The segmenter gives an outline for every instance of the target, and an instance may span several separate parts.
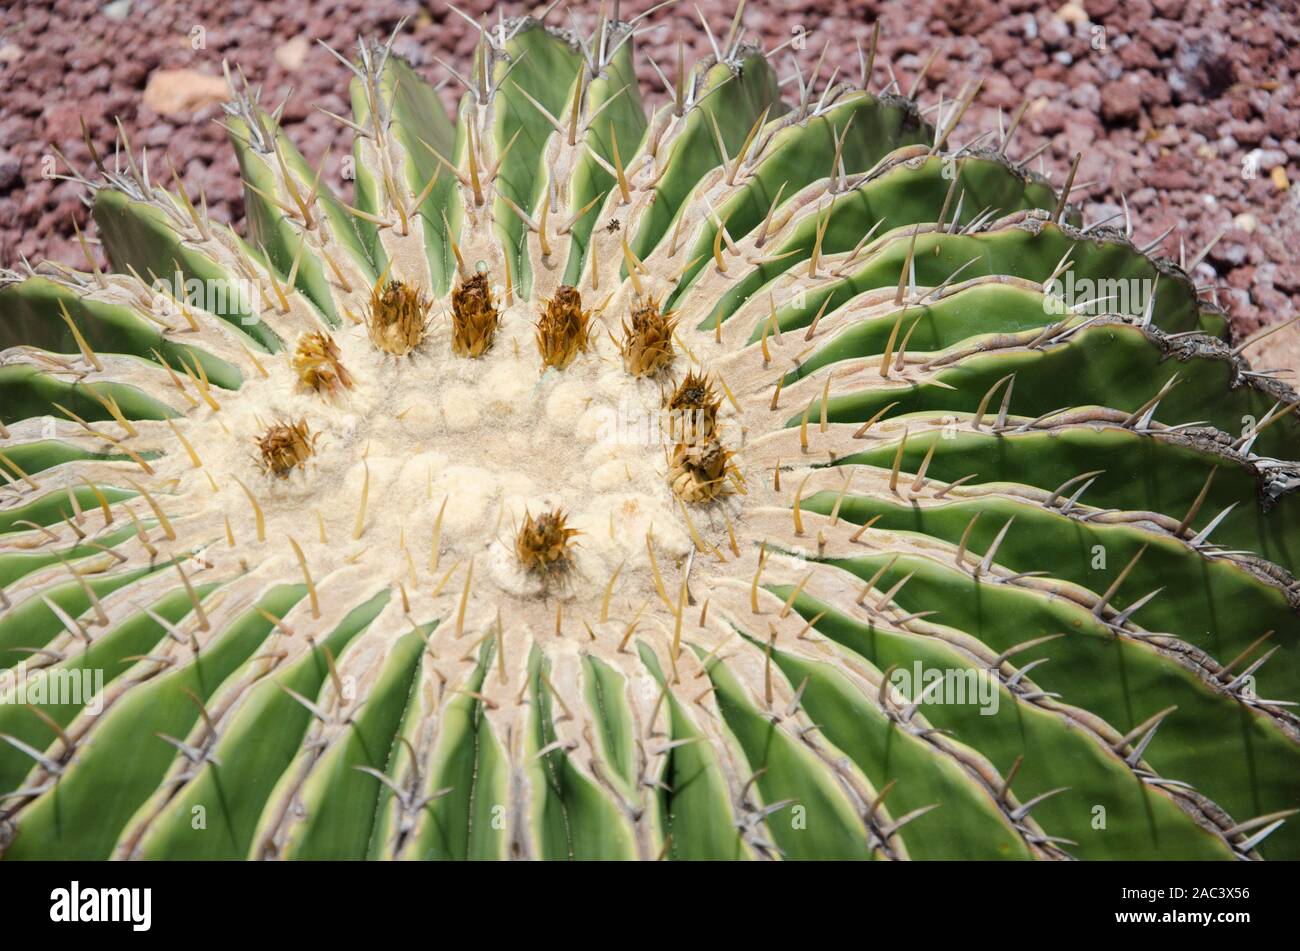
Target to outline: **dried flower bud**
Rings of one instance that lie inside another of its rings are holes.
[[[485,275],[477,273],[455,287],[452,293],[452,349],[457,355],[473,358],[480,356],[491,347],[499,324],[499,313],[493,302],[491,288]]]
[[[537,343],[544,367],[565,368],[579,352],[586,352],[589,345],[591,313],[582,309],[580,293],[576,288],[562,284],[549,301],[537,324],[536,331]]]
[[[405,356],[421,342],[428,324],[428,314],[432,304],[419,289],[400,281],[391,281],[380,291],[377,287],[372,290],[368,327],[370,339],[379,349],[397,356]]]
[[[278,477],[287,477],[293,469],[302,467],[310,456],[314,454],[315,439],[304,420],[293,423],[272,425],[264,434],[256,439],[260,455],[260,461],[265,471]]]
[[[559,509],[540,514],[535,520],[530,514],[526,514],[525,520],[516,537],[516,554],[527,571],[549,577],[562,573],[570,566],[572,554],[571,538],[581,532],[566,526],[567,515]]]

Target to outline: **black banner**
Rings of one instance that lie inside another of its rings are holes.
[[[621,912],[643,921],[707,918],[743,932],[781,922],[809,938],[825,927],[877,937],[986,933],[986,941],[1049,926],[1072,936],[1127,932],[1184,937],[1194,931],[1225,941],[1260,925],[1274,933],[1289,920],[1287,868],[1259,863],[1220,865],[1159,863],[1061,864],[930,863],[717,865],[656,863],[651,865],[429,864],[50,863],[0,866],[6,944],[30,933],[86,938],[111,935],[115,940],[285,936],[293,939],[371,937],[393,929],[407,931],[432,918],[460,931],[471,920],[489,926],[495,942],[510,928],[527,935],[567,917],[576,930]]]

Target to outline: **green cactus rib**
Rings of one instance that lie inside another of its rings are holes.
[[[91,606],[91,594],[99,598],[129,586],[141,579],[162,570],[162,566],[135,569],[93,578],[45,585],[42,598],[27,599],[0,618],[0,645],[1,669],[10,668],[21,662],[23,653],[44,648],[65,629],[63,620],[45,603],[45,598],[75,619]],[[66,575],[66,570],[54,574],[60,579]]]
[[[914,103],[892,97],[876,97],[869,94],[852,94],[819,115],[805,118],[795,115],[773,118],[759,134],[770,140],[768,157],[756,166],[754,176],[731,198],[716,211],[718,221],[725,221],[728,233],[740,239],[758,229],[775,202],[778,212],[806,187],[818,181],[825,173],[851,175],[862,173],[887,160],[887,149],[901,149],[922,144],[932,138],[933,130],[920,120]],[[712,221],[703,231],[691,257],[707,258],[718,228]],[[696,273],[699,266],[687,270],[683,283]],[[857,235],[844,250],[851,248],[861,235]],[[832,170],[838,152],[839,165]]]
[[[495,640],[484,643],[477,665],[473,668],[463,688],[449,695],[443,707],[434,709],[440,728],[428,765],[428,781],[419,793],[430,800],[420,812],[419,820],[401,855],[420,860],[482,860],[507,858],[509,840],[503,812],[508,796],[509,765],[504,750],[485,716],[480,692],[494,655]]]
[[[637,646],[638,656],[653,678],[669,710],[669,729],[664,739],[669,744],[660,776],[656,776],[657,806],[667,856],[674,860],[740,860],[752,858],[754,853],[742,834],[718,754],[670,688],[658,659],[650,646],[641,641]]]
[[[743,754],[752,775],[757,777],[753,786],[760,810],[765,805],[790,816],[769,813],[766,824],[774,843],[786,856],[796,859],[866,859],[874,856],[861,814],[818,759],[777,724],[772,722],[747,698],[740,684],[723,663],[709,666],[709,676],[717,692],[720,709],[730,733]]]
[[[276,151],[291,148],[282,143],[283,135],[275,132],[271,154],[262,154],[251,142],[255,135],[248,121],[232,116],[227,121],[245,185],[244,198],[250,238],[284,280],[290,280],[322,314],[329,325],[338,326],[341,318],[335,313],[325,274],[325,265],[318,256],[306,254],[306,240],[282,213],[281,207],[291,203],[291,195],[277,195],[278,178],[274,166]],[[294,155],[295,172],[304,164],[300,156]],[[282,157],[287,164],[293,159]]]
[[[105,535],[93,545],[77,545],[60,550],[37,553],[16,553],[0,555],[0,587],[6,587],[32,573],[56,564],[70,563],[102,554],[102,546],[110,548],[115,545],[127,541],[138,533],[134,526],[126,526]],[[157,523],[151,520],[141,523],[145,531],[151,530]]]
[[[118,383],[91,383],[69,382],[34,367],[14,364],[0,367],[0,401],[4,402],[0,415],[0,422],[6,425],[41,417],[67,418],[57,408],[62,406],[89,422],[112,421],[113,414],[104,401],[114,400],[129,419],[138,420],[145,419],[160,420],[172,415],[172,411],[164,404],[135,387]]]
[[[394,743],[414,682],[423,642],[419,631],[410,631],[394,644],[364,707],[355,714],[346,728],[346,738],[335,744],[314,763],[297,793],[306,809],[305,818],[290,824],[279,854],[286,859],[363,859],[367,856],[375,819],[384,788],[380,780],[362,768],[386,773],[397,752]]]
[[[909,506],[881,499],[850,495],[841,502],[841,516],[859,525],[873,518],[875,527],[943,540],[956,547],[964,536],[971,552],[987,552],[1003,527],[1014,518],[1013,529],[1003,534],[997,550],[999,564],[1014,572],[1045,570],[1049,576],[1086,588],[1107,591],[1117,582],[1113,603],[1130,606],[1149,593],[1186,577],[1188,583],[1178,599],[1158,597],[1141,605],[1130,618],[1147,631],[1177,632],[1181,639],[1214,657],[1235,658],[1263,632],[1273,631],[1271,642],[1283,646],[1272,662],[1258,673],[1258,691],[1264,696],[1300,700],[1300,646],[1300,625],[1285,588],[1274,580],[1229,560],[1206,560],[1166,534],[1135,524],[1083,521],[1023,499],[999,495],[950,501],[928,506]],[[833,493],[821,493],[806,500],[809,510],[830,514],[838,498]],[[1069,539],[1066,544],[1043,546],[1043,537]],[[1142,552],[1127,574],[1123,570]]]
[[[994,384],[1014,374],[1008,410],[1027,420],[1068,407],[1101,406],[1127,414],[1148,408],[1150,399],[1160,396],[1153,418],[1168,425],[1209,424],[1224,432],[1241,431],[1249,420],[1262,420],[1278,401],[1276,395],[1242,380],[1226,349],[1179,349],[1158,333],[1124,323],[1100,323],[1078,329],[1065,342],[1033,349],[1017,345],[1042,335],[1031,332],[1019,335],[1014,342],[1003,339],[972,343],[951,356],[930,356],[931,363],[941,367],[923,382],[904,387],[872,390],[840,397],[828,404],[827,417],[834,422],[864,422],[885,405],[894,404],[891,413],[898,416],[927,411],[948,411],[973,415]],[[1286,419],[1260,433],[1255,446],[1262,455],[1287,459],[1300,452],[1300,423]],[[1103,350],[1108,356],[1106,371],[1099,370],[1095,354]],[[814,404],[813,412],[820,415],[820,404]]]
[[[999,435],[958,430],[953,438],[944,438],[943,431],[910,437],[902,450],[902,469],[916,473],[932,445],[935,450],[926,473],[949,483],[974,474],[973,485],[1029,485],[1049,493],[1083,473],[1100,472],[1082,496],[1091,510],[1164,514],[1177,525],[1193,510],[1204,486],[1210,483],[1204,501],[1188,528],[1198,534],[1227,511],[1212,533],[1214,543],[1226,549],[1251,551],[1294,572],[1300,563],[1298,509],[1293,496],[1282,497],[1265,518],[1239,500],[1254,500],[1261,492],[1263,477],[1257,465],[1187,439],[1153,438],[1114,426],[1071,425],[1044,431]],[[890,445],[845,457],[842,463],[872,465],[888,469],[899,454],[899,440]],[[1066,490],[1071,494],[1081,486],[1075,483]]]
[[[1072,317],[1058,301],[1043,293],[1039,285],[998,276],[959,282],[956,287],[940,297],[902,308],[866,305],[874,295],[865,293],[860,317],[853,302],[840,311],[857,318],[840,322],[831,338],[787,374],[787,384],[834,363],[859,358],[878,357],[886,353],[892,333],[895,349],[904,333],[893,330],[902,313],[902,330],[910,334],[907,351],[932,356],[971,346],[994,345],[1012,337],[1039,346],[1090,320],[1095,323],[1098,318]],[[1195,345],[1205,353],[1226,353],[1226,348],[1215,348],[1203,338],[1198,338]],[[1050,328],[1052,332],[1041,340],[1037,339]],[[1168,348],[1175,352],[1176,343],[1170,342]],[[1159,332],[1147,327],[1151,335]]]
[[[104,687],[109,686],[132,666],[130,658],[146,654],[167,634],[164,625],[148,614],[143,613],[127,618],[89,646],[82,654],[67,658],[37,672],[32,680],[24,685],[24,699],[61,727],[66,727],[89,702],[98,686],[94,674],[100,672]],[[22,703],[17,702],[18,691],[16,687],[7,692],[4,704],[0,704],[0,733],[16,738],[35,748],[45,749],[53,739],[50,727]],[[19,788],[32,766],[30,759],[14,746],[0,747],[0,791],[11,792]],[[149,610],[164,622],[176,625],[191,611],[191,603],[184,589],[172,592],[152,604]],[[64,701],[57,691],[59,682],[69,676],[81,678],[81,703]],[[200,598],[207,597],[217,586],[205,585],[197,589]],[[44,695],[44,701],[32,699]]]
[[[603,74],[593,79],[585,94],[595,121],[590,129],[592,154],[581,158],[571,177],[569,216],[578,216],[571,230],[570,252],[565,266],[565,283],[580,284],[591,232],[595,222],[594,204],[617,189],[617,179],[607,169],[623,163],[626,157],[640,154],[637,149],[646,133],[647,121],[635,72],[630,41],[622,46]]]
[[[1018,170],[998,158],[966,157],[956,160],[953,172],[942,158],[929,157],[924,147],[900,148],[861,184],[840,193],[814,215],[802,215],[789,236],[767,254],[773,263],[761,265],[736,285],[733,296],[762,287],[810,258],[821,234],[820,249],[825,255],[851,252],[867,234],[879,227],[896,230],[904,225],[935,221],[946,206],[951,228],[961,229],[992,209],[1002,209],[1005,213],[1050,208],[1055,196],[1050,187],[1027,178]],[[689,281],[682,281],[674,291],[673,301],[689,291]],[[708,246],[696,249],[696,257],[707,258],[712,248],[712,237]],[[950,197],[955,192],[963,196],[960,205]]]
[[[44,526],[53,524],[74,515],[68,492],[46,492],[37,498],[0,511],[0,533],[25,532],[33,525]],[[78,506],[84,509],[93,509],[99,502],[94,492],[89,486],[80,486],[70,491]],[[134,497],[138,493],[106,486],[100,490],[110,504]]]
[[[242,376],[236,367],[197,348],[178,343],[159,332],[130,308],[84,297],[43,278],[35,278],[0,290],[0,304],[6,316],[0,327],[0,346],[25,345],[60,354],[78,354],[79,347],[71,327],[60,318],[63,309],[88,345],[96,352],[125,354],[159,363],[163,362],[179,370],[184,367],[200,368],[212,384],[227,390],[239,389]]]
[[[5,857],[106,859],[132,812],[155,790],[176,754],[175,748],[163,742],[140,746],[138,737],[161,734],[180,739],[203,715],[202,705],[274,629],[273,622],[252,610],[234,622],[210,648],[190,662],[151,679],[126,692],[102,714],[90,741],[79,747],[71,765],[64,764],[58,783],[34,798],[24,811],[24,824]],[[305,593],[301,588],[272,591],[257,604],[263,611],[283,613]],[[123,771],[120,766],[128,756],[133,768]]]
[[[524,295],[531,290],[532,270],[529,257],[524,251],[524,227],[505,202],[507,198],[529,213],[550,197],[544,194],[545,146],[552,128],[535,102],[552,115],[561,115],[578,79],[582,58],[570,44],[540,29],[521,29],[506,42],[501,61],[493,61],[492,80],[502,83],[496,95],[492,136],[500,153],[513,138],[515,145],[503,159],[499,175],[499,197],[493,212],[512,260],[511,271]],[[460,107],[462,113],[475,108],[475,93],[468,91]],[[471,143],[458,141],[458,158]],[[528,69],[512,69],[513,64],[528,62]],[[477,68],[486,69],[481,64],[486,51],[481,52]]]
[[[717,123],[729,159],[734,157],[755,121],[768,109],[773,120],[785,110],[779,99],[777,78],[766,59],[751,52],[732,64],[715,64],[708,68],[699,67],[690,81],[695,107],[684,114],[684,129],[667,148],[663,175],[653,189],[653,200],[630,240],[632,251],[644,260],[669,234],[673,225],[689,206],[688,197],[706,173],[718,167],[718,149],[713,122]]]
[[[921,711],[934,727],[951,731],[954,738],[984,752],[1006,776],[1019,758],[1016,789],[1024,803],[1057,788],[1065,791],[1042,800],[1031,813],[1050,835],[1070,839],[1069,850],[1082,858],[1112,858],[1159,853],[1186,859],[1226,858],[1230,854],[1224,843],[1173,803],[1168,791],[1136,781],[1123,759],[1089,733],[1068,708],[1048,709],[1026,700],[999,685],[1000,702],[994,715],[982,715],[981,708],[968,705],[923,704]],[[800,595],[799,613],[811,618],[825,613],[818,625],[830,639],[883,670],[893,664],[908,670],[917,662],[936,670],[970,668],[972,661],[942,639],[864,625]],[[1096,805],[1105,807],[1105,828],[1095,827]]]
[[[259,109],[246,93],[226,106],[227,118],[225,124],[240,165],[250,237],[274,265],[284,281],[294,276],[294,284],[320,311],[331,326],[340,324],[326,280],[326,266],[318,256],[306,253],[306,229],[281,214],[284,207],[301,207],[311,195],[313,203],[319,203],[329,229],[329,237],[339,244],[351,263],[373,279],[375,265],[362,232],[368,222],[355,220],[324,179],[324,166],[313,170],[279,126],[278,120]]]
[[[800,301],[778,307],[778,324],[783,330],[807,327],[829,297],[829,311],[868,291],[897,288],[911,249],[918,287],[938,287],[958,272],[962,280],[999,275],[1043,284],[1063,261],[1072,261],[1076,281],[1143,282],[1155,295],[1151,322],[1170,333],[1200,330],[1215,338],[1226,334],[1226,318],[1200,306],[1189,279],[1143,256],[1124,238],[1111,235],[1089,236],[1026,214],[988,231],[966,234],[921,230],[912,248],[912,229],[886,223],[891,229],[867,245],[860,254],[862,262],[824,287],[810,288]],[[720,299],[700,326],[711,328],[718,319],[727,320],[751,295],[766,298],[763,287],[778,279],[780,271],[767,276],[758,269]]]
[[[440,294],[447,293],[455,267],[446,229],[460,226],[460,211],[456,203],[448,200],[454,181],[440,166],[438,155],[449,157],[457,153],[455,128],[447,118],[435,92],[415,74],[409,65],[395,57],[385,57],[375,98],[390,104],[395,139],[400,147],[400,157],[396,157],[394,173],[416,197],[429,190],[418,211],[434,289]],[[363,138],[357,139],[353,157],[354,190],[358,207],[372,215],[382,214],[383,182],[362,155]],[[387,266],[387,256],[373,221],[356,217],[351,221],[368,251],[377,273]],[[356,124],[366,128],[374,124],[376,118],[370,113],[364,78],[355,76],[351,84],[351,97]],[[438,212],[446,213],[448,222],[444,225]]]
[[[238,72],[223,116],[244,185],[247,236],[209,220],[205,199],[157,183],[123,140],[115,163],[67,176],[88,188],[110,271],[45,264],[0,272],[0,859],[821,860],[1285,859],[1300,856],[1300,508],[1300,397],[1231,340],[1225,315],[1177,263],[1134,245],[1132,223],[1093,222],[1045,177],[1028,173],[1011,136],[961,128],[964,93],[928,108],[872,75],[782,78],[737,17],[705,60],[667,64],[661,96],[643,96],[639,24],[599,15],[560,29],[528,16],[482,28],[470,63],[416,68],[392,51],[398,33],[338,57],[351,102],[351,153],[310,165]],[[464,87],[450,117],[431,74]]]
[[[583,658],[584,700],[591,711],[599,733],[603,761],[609,765],[610,772],[606,780],[620,784],[622,793],[630,800],[635,795],[636,781],[636,769],[635,730],[632,711],[626,700],[627,680],[617,670],[589,655]]]
[[[953,759],[943,755],[931,744],[901,728],[829,663],[805,660],[779,650],[772,653],[773,659],[793,686],[806,682],[802,701],[824,736],[845,752],[881,792],[893,781],[900,784],[887,795],[890,806],[899,817],[927,809],[897,833],[913,859],[1021,859],[1030,857],[1029,849],[994,800],[994,794],[974,781]]]
[[[924,610],[940,604],[939,615],[948,625],[970,633],[998,653],[1040,637],[1062,633],[1066,636],[1016,655],[1021,664],[1046,655],[1053,662],[1034,669],[1033,677],[1044,689],[1058,691],[1065,701],[1094,712],[1123,733],[1133,729],[1158,711],[1177,704],[1160,727],[1160,743],[1151,745],[1147,758],[1163,775],[1189,782],[1229,810],[1266,812],[1293,807],[1300,799],[1285,778],[1296,773],[1298,751],[1286,730],[1259,713],[1246,718],[1235,715],[1236,699],[1207,686],[1204,680],[1182,666],[1176,654],[1162,655],[1138,641],[1115,638],[1090,612],[1076,605],[1050,600],[1046,593],[1005,586],[982,586],[963,572],[925,560],[903,556],[887,568],[890,558],[859,559],[844,567],[867,579],[884,567],[880,581],[887,589],[909,574],[913,575],[894,598],[905,611]],[[1263,774],[1274,779],[1242,788],[1233,778]],[[1216,751],[1213,760],[1197,753],[1204,743]],[[1277,847],[1287,850],[1286,832],[1280,832]],[[1260,790],[1274,790],[1267,802],[1261,801]]]
[[[4,451],[6,461],[0,461],[0,465],[8,481],[22,479],[23,475],[36,475],[72,462],[114,461],[119,462],[130,458],[122,453],[90,451],[60,439],[39,439],[34,441],[6,447]],[[148,461],[151,456],[141,456]],[[151,454],[154,459],[158,454]]]
[[[544,791],[535,803],[536,816],[531,824],[535,830],[537,856],[544,859],[585,860],[627,859],[636,855],[630,824],[614,802],[601,791],[594,777],[579,769],[556,734],[554,720],[557,715],[551,693],[543,678],[544,662],[538,650],[530,660],[530,683],[535,711],[526,752],[532,762],[533,781]]]
[[[238,329],[260,348],[273,352],[281,348],[280,338],[254,312],[240,294],[228,292],[239,286],[239,278],[206,255],[179,239],[167,217],[159,208],[136,200],[127,194],[106,188],[96,191],[93,213],[112,266],[121,273],[133,272],[144,280],[170,279],[178,272],[187,282],[192,279],[228,291],[220,297],[210,297],[204,306],[217,316]],[[245,254],[256,255],[255,250],[244,248]]]
[[[289,767],[302,742],[312,715],[294,696],[316,699],[329,676],[329,656],[337,656],[372,622],[387,601],[387,592],[383,592],[353,610],[311,653],[303,655],[288,668],[254,684],[238,702],[227,729],[197,773],[161,788],[154,798],[139,809],[136,821],[146,826],[138,842],[139,856],[148,859],[238,859],[248,857],[255,828],[278,777]],[[196,808],[207,812],[202,829],[193,823]]]

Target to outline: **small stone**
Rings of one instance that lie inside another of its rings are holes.
[[[1252,266],[1245,266],[1232,269],[1227,276],[1227,284],[1232,288],[1240,290],[1248,290],[1253,286],[1255,270]]]
[[[14,43],[5,42],[0,45],[0,63],[6,64],[15,62],[19,60],[23,57],[23,52],[21,48]]]
[[[1275,168],[1285,164],[1287,160],[1287,156],[1285,152],[1280,149],[1257,149],[1254,154],[1258,162],[1258,167],[1265,171],[1271,171]]]
[[[1279,165],[1274,168],[1270,175],[1272,181],[1276,189],[1280,191],[1289,190],[1290,184],[1285,169]]]
[[[1083,7],[1071,0],[1060,7],[1054,14],[1057,19],[1067,23],[1076,24],[1087,22],[1088,16]]]
[[[1040,97],[1032,101],[1026,113],[1030,128],[1038,135],[1049,136],[1055,135],[1064,129],[1065,121],[1062,111],[1058,106],[1045,97]]]
[[[1234,137],[1239,143],[1249,146],[1257,146],[1261,144],[1268,129],[1262,120],[1248,121],[1235,120],[1227,124],[1226,131]]]
[[[1233,222],[1233,227],[1248,234],[1254,233],[1258,226],[1258,220],[1255,215],[1248,212],[1244,212],[1234,217]]]
[[[1086,152],[1096,138],[1095,130],[1091,124],[1082,122],[1068,121],[1065,126],[1064,134],[1066,146],[1070,152]],[[1087,180],[1086,176],[1081,174],[1079,180]]]
[[[106,18],[120,22],[125,21],[129,16],[132,10],[133,0],[114,0],[102,7],[101,12]]]
[[[1252,339],[1270,329],[1276,330],[1249,350],[1250,362],[1257,367],[1295,367],[1300,365],[1300,326],[1294,325],[1277,330],[1274,325],[1286,319],[1283,313],[1270,313],[1271,321],[1256,335],[1252,335]]]
[[[1115,124],[1134,123],[1140,115],[1141,101],[1139,87],[1133,82],[1115,81],[1106,84],[1102,90],[1102,114],[1107,121]]]
[[[48,141],[64,145],[80,140],[82,112],[76,103],[64,103],[53,108],[44,116],[45,124],[45,137]]]
[[[0,150],[0,193],[6,192],[19,181],[21,168],[19,160],[14,154],[6,150]]]
[[[1159,105],[1168,106],[1172,101],[1172,93],[1168,84],[1157,77],[1144,77],[1141,87],[1141,95],[1143,102],[1149,105]]]
[[[1238,267],[1245,263],[1247,258],[1247,248],[1241,244],[1221,241],[1212,248],[1209,255],[1210,259],[1216,263],[1223,264],[1233,268]]]
[[[211,104],[225,101],[228,94],[226,84],[222,78],[190,69],[159,69],[151,74],[143,94],[144,104],[157,114],[168,116],[188,116]]]
[[[274,53],[275,60],[285,70],[291,72],[299,70],[302,66],[310,46],[305,36],[298,36],[291,39],[277,47]]]
[[[1153,135],[1149,135],[1149,140],[1160,146],[1169,147],[1175,147],[1180,144],[1181,140],[1177,127],[1172,126],[1165,126]]]
[[[981,96],[981,102],[986,102],[992,106],[1013,109],[1018,106],[1023,94],[1011,81],[1001,74],[992,74],[988,78],[983,88]]]
[[[1274,284],[1279,290],[1289,293],[1300,291],[1300,265],[1293,264],[1277,268],[1275,273]]]

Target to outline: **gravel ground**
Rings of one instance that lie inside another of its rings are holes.
[[[1294,0],[1265,3],[1218,0],[1076,0],[1060,5],[1013,0],[808,0],[782,3],[752,0],[744,16],[749,35],[769,49],[794,39],[776,58],[782,76],[796,59],[806,75],[825,50],[824,78],[835,67],[857,79],[856,40],[865,44],[876,19],[884,30],[873,89],[888,81],[887,62],[905,90],[936,48],[921,99],[953,98],[966,80],[985,78],[980,95],[955,138],[960,142],[996,125],[998,108],[1010,114],[1027,98],[1029,110],[1010,152],[1020,158],[1047,142],[1040,164],[1060,182],[1075,152],[1084,154],[1078,176],[1088,222],[1116,214],[1125,195],[1142,243],[1177,225],[1163,249],[1176,259],[1181,234],[1190,260],[1216,235],[1223,234],[1197,269],[1198,284],[1214,285],[1240,336],[1300,313],[1300,186],[1300,110],[1295,109],[1300,61],[1300,13]],[[136,149],[147,145],[155,176],[172,161],[190,193],[205,190],[213,216],[242,228],[243,207],[234,155],[216,123],[223,59],[240,66],[272,104],[288,96],[283,123],[313,164],[332,147],[334,186],[346,195],[338,160],[350,150],[350,135],[313,107],[347,114],[345,70],[316,41],[350,52],[358,34],[385,36],[403,16],[412,18],[395,46],[434,83],[449,78],[435,55],[459,67],[469,61],[476,31],[444,5],[388,0],[218,0],[204,3],[187,0],[20,0],[0,11],[0,265],[46,257],[80,262],[71,221],[87,226],[78,186],[46,176],[58,168],[52,144],[83,170],[90,164],[79,126],[83,117],[100,152],[111,154],[117,118]],[[653,12],[640,46],[667,67],[680,37],[697,56],[710,50],[691,3]],[[734,4],[703,0],[699,4],[715,34],[726,32]],[[596,3],[573,2],[572,18],[586,30],[595,21]],[[645,64],[640,79],[647,94],[662,94],[654,72]],[[460,7],[476,17],[494,6],[488,0],[465,0]],[[652,0],[623,3],[624,18],[650,7]],[[454,79],[442,91],[449,108],[458,92]],[[510,3],[507,12],[518,15],[538,8]],[[558,8],[550,19],[566,23],[571,13]]]

